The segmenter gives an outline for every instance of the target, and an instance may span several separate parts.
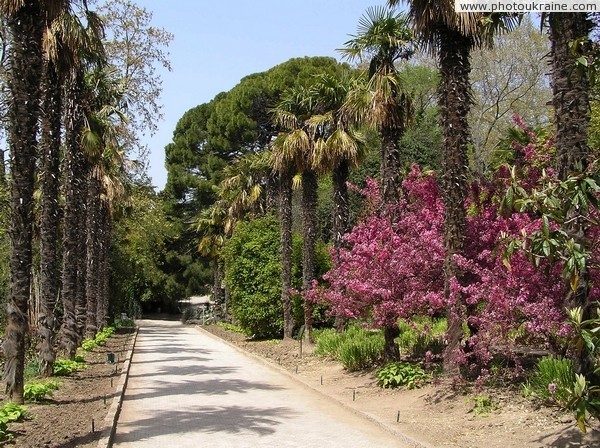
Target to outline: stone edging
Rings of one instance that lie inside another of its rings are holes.
[[[115,396],[112,401],[112,403],[107,415],[104,420],[102,435],[98,443],[98,448],[111,448],[116,428],[117,422],[120,412],[125,390],[127,385],[131,363],[132,356],[135,346],[139,329],[139,327],[136,327],[131,347],[127,353],[123,362],[123,367],[121,373],[115,392]]]
[[[223,339],[199,326],[195,326],[195,328],[213,338],[225,343],[239,352],[256,360],[264,365],[275,369],[291,379],[295,382],[326,398],[335,402],[347,410],[358,416],[366,419],[388,432],[399,438],[402,442],[415,448],[430,448],[430,446],[409,437],[392,427],[380,421],[370,414],[359,410],[330,395],[324,393],[323,391],[304,381],[286,369],[272,362],[265,358],[244,349],[227,340]]]

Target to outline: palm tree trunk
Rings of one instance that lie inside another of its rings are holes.
[[[42,376],[52,376],[55,358],[54,342],[56,334],[54,314],[59,288],[59,260],[58,253],[59,221],[59,194],[61,126],[61,104],[62,100],[60,80],[53,63],[46,61],[45,70],[42,108],[43,112],[42,119],[41,149],[42,161],[41,186],[40,257],[41,284],[40,311],[38,318],[39,353]]]
[[[386,127],[381,132],[381,154],[380,171],[382,190],[382,195],[384,204],[392,204],[397,203],[400,196],[400,184],[401,180],[400,161],[400,153],[397,145],[397,141],[401,135],[401,131],[391,127]]]
[[[442,130],[444,138],[442,176],[441,180],[443,191],[445,208],[444,223],[444,241],[446,253],[444,266],[445,280],[445,296],[447,300],[451,297],[450,282],[454,278],[461,282],[461,275],[454,257],[464,253],[465,216],[465,204],[467,185],[467,146],[469,139],[469,131],[467,118],[472,102],[472,96],[469,80],[470,68],[470,53],[473,41],[456,31],[447,29],[442,34],[440,40],[440,72],[441,78],[438,92]],[[457,361],[463,336],[462,325],[467,317],[463,298],[457,295],[448,309],[448,330],[447,337],[448,343],[444,356],[444,367],[447,372],[458,373],[458,365]]]
[[[99,180],[94,176],[90,176],[88,180],[87,199],[86,236],[86,267],[85,284],[86,310],[86,317],[85,332],[86,338],[93,338],[97,332],[98,290],[98,279],[100,278],[99,265],[99,252],[98,248],[99,244],[99,227],[101,226],[100,217],[100,187]]]
[[[349,176],[349,165],[348,160],[344,159],[339,164],[337,168],[333,170],[332,179],[333,187],[332,236],[334,255],[335,258],[334,263],[339,262],[339,251],[342,246],[342,240],[343,236],[348,230],[349,213],[348,190],[347,183]],[[341,316],[335,316],[334,327],[338,332],[342,332],[346,326],[347,320]]]
[[[292,177],[290,171],[286,171],[280,175],[280,190],[279,192],[280,214],[282,261],[281,282],[282,286],[281,298],[283,307],[284,327],[284,338],[292,338],[295,324],[292,311],[292,301],[290,291],[292,287]]]
[[[108,325],[109,309],[109,296],[110,274],[109,266],[110,250],[109,241],[110,229],[110,211],[105,201],[101,205],[101,221],[99,239],[99,265],[98,290],[98,299],[97,328],[102,329]]]
[[[565,179],[569,173],[575,170],[579,172],[585,169],[589,152],[588,141],[589,107],[589,85],[588,72],[577,67],[577,55],[571,44],[579,39],[587,39],[592,26],[585,13],[557,13],[551,14],[550,23],[551,57],[552,63],[551,78],[553,93],[554,122],[555,128],[554,144],[557,152],[557,166],[560,178]]]
[[[9,86],[11,97],[9,104],[9,123],[8,138],[11,156],[11,204],[10,239],[11,243],[10,264],[10,289],[7,308],[7,325],[5,330],[3,346],[6,361],[5,366],[6,393],[9,400],[19,404],[23,403],[23,379],[25,355],[25,339],[28,329],[28,304],[31,282],[34,174],[37,142],[36,138],[39,113],[39,81],[41,77],[41,35],[42,23],[38,1],[25,1],[22,8],[7,20],[12,34]]]
[[[65,200],[63,215],[63,256],[61,280],[61,297],[63,305],[63,320],[60,332],[61,347],[69,359],[74,359],[78,342],[78,335],[76,315],[76,303],[78,260],[78,208],[81,208],[78,183],[81,176],[78,172],[81,164],[79,160],[82,156],[80,152],[80,144],[83,125],[83,112],[81,106],[83,76],[79,73],[68,82],[66,97],[65,142],[65,156],[63,164],[63,193]]]
[[[588,41],[592,24],[585,13],[550,14],[550,31],[552,70],[551,77],[553,96],[555,134],[554,143],[557,153],[557,166],[559,178],[564,180],[571,174],[579,174],[587,168],[589,153],[588,139],[589,111],[589,85],[588,72],[577,66],[578,53],[572,49],[572,43],[579,40]],[[586,263],[579,276],[579,281],[575,292],[569,289],[566,300],[570,308],[581,307],[583,311],[583,320],[593,318],[593,305],[589,295],[589,271]],[[579,350],[575,349],[574,364],[575,371],[587,376],[593,373],[594,367],[593,357],[585,345]],[[586,224],[574,207],[568,213],[567,219],[569,223],[566,230],[580,241],[586,241]]]
[[[313,288],[313,282],[316,278],[316,253],[317,231],[317,176],[315,172],[311,170],[305,170],[302,176],[302,211],[303,221],[302,225],[303,233],[303,292],[306,293]],[[304,307],[304,318],[305,322],[304,334],[304,338],[307,343],[311,343],[311,336],[313,321],[313,306],[309,301],[305,300]]]

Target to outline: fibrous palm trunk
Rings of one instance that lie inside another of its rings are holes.
[[[10,263],[10,289],[7,308],[7,325],[5,330],[3,346],[6,361],[4,377],[8,399],[16,403],[23,403],[23,380],[25,353],[25,337],[28,330],[28,303],[31,281],[34,172],[35,167],[39,110],[39,84],[41,77],[41,34],[42,24],[39,1],[25,1],[20,9],[7,20],[12,36],[10,55],[10,74],[8,82],[11,98],[9,105],[9,123],[8,138],[10,150],[11,172],[11,206],[10,237],[11,244]]]
[[[303,262],[303,291],[305,294],[313,288],[313,283],[316,278],[316,253],[317,231],[317,176],[315,172],[311,170],[305,170],[302,176],[302,214],[303,220],[302,224],[303,242],[302,260]],[[305,298],[304,305],[304,340],[310,344],[313,321],[313,304]]]
[[[573,43],[578,41],[586,45],[591,27],[591,23],[585,13],[563,13],[550,15],[550,33],[552,69],[551,76],[553,95],[555,133],[554,142],[557,153],[557,168],[560,179],[566,179],[569,175],[584,172],[587,166],[589,153],[588,139],[589,111],[589,85],[588,72],[577,65],[578,49],[573,47]],[[576,289],[567,293],[567,302],[571,308],[580,307],[583,311],[583,320],[593,318],[592,301],[589,294],[589,273],[587,262],[579,274],[579,279]],[[585,242],[587,224],[574,207],[568,213],[566,231],[580,242]],[[591,375],[594,369],[594,360],[587,347],[585,343],[580,347],[575,349],[574,367],[578,374]]]
[[[52,62],[46,60],[42,106],[41,137],[41,208],[40,231],[40,289],[41,293],[40,302],[40,312],[38,318],[39,352],[42,376],[52,376],[55,357],[54,341],[55,337],[55,320],[54,315],[59,289],[59,258],[58,254],[59,220],[59,196],[61,125],[61,87],[58,74]]]
[[[63,320],[60,332],[61,347],[69,359],[74,359],[78,343],[78,333],[76,316],[77,282],[78,273],[79,219],[78,209],[83,209],[80,199],[80,184],[81,157],[80,144],[83,127],[83,111],[81,106],[83,74],[79,73],[69,80],[65,97],[66,105],[65,130],[65,156],[63,162],[63,194],[65,202],[63,214],[63,255],[61,279],[61,296],[63,307]]]
[[[292,311],[292,301],[290,291],[292,287],[292,185],[291,172],[287,171],[281,174],[280,179],[279,204],[280,204],[280,224],[281,230],[280,234],[282,251],[281,255],[282,259],[282,269],[281,273],[282,291],[281,299],[283,307],[284,327],[284,338],[292,338],[295,324]]]
[[[349,213],[348,190],[347,183],[349,176],[349,165],[348,160],[343,159],[333,171],[332,177],[333,189],[332,229],[332,238],[334,254],[334,263],[339,263],[339,252],[342,246],[343,236],[348,231]],[[334,326],[338,332],[343,331],[346,326],[347,319],[340,316],[336,316]]]
[[[85,281],[86,315],[85,334],[86,338],[93,338],[98,330],[97,325],[98,299],[98,279],[100,278],[99,263],[99,233],[101,225],[100,214],[100,184],[98,179],[94,176],[90,176],[88,180],[87,197],[86,238],[86,270]]]
[[[454,257],[464,253],[465,225],[466,218],[465,207],[467,184],[467,146],[469,139],[469,131],[467,118],[472,102],[472,97],[469,79],[470,69],[470,53],[472,46],[472,40],[455,31],[448,29],[441,33],[439,58],[440,62],[440,84],[438,90],[441,126],[443,131],[442,174],[441,180],[445,207],[444,226],[445,261],[444,265],[445,281],[445,295],[448,300],[451,294],[450,283],[454,277],[460,282],[461,274]],[[463,298],[455,294],[448,311],[448,330],[447,337],[448,343],[444,356],[444,367],[447,372],[457,372],[458,368],[457,358],[460,354],[460,347],[463,336],[462,325],[467,317]]]
[[[398,131],[392,127],[387,127],[381,131],[381,153],[380,172],[382,188],[382,196],[385,204],[392,204],[397,203],[400,196],[400,181],[401,177],[400,164],[400,154],[397,145],[397,141],[399,137]]]
[[[110,256],[110,211],[107,204],[104,200],[101,204],[101,222],[99,228],[99,263],[98,290],[98,299],[97,326],[100,330],[108,325],[109,311],[110,270],[109,268]]]

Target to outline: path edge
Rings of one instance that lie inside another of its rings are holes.
[[[139,330],[139,326],[136,326],[132,344],[125,357],[120,377],[117,385],[112,403],[107,415],[104,420],[103,429],[102,434],[97,446],[99,448],[110,448],[112,445],[121,408],[128,380],[132,357],[135,347]]]
[[[220,337],[206,330],[200,326],[196,325],[192,327],[212,338],[222,342],[236,350],[236,351],[256,360],[266,366],[272,368],[288,377],[298,384],[337,404],[356,415],[369,421],[389,433],[399,438],[400,441],[414,448],[431,448],[431,446],[412,438],[383,422],[382,422],[372,415],[361,411],[332,396],[325,393],[323,391],[307,382],[304,381],[286,369],[272,362],[265,358],[244,349],[231,342]]]

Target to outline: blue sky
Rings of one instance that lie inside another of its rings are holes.
[[[172,134],[179,119],[189,109],[212,100],[219,92],[231,90],[245,75],[264,71],[293,57],[314,56],[331,56],[340,59],[336,48],[340,48],[356,30],[359,19],[369,6],[384,4],[386,0],[291,0],[233,0],[227,1],[209,0],[134,0],[153,14],[152,26],[160,27],[174,34],[174,40],[169,48],[172,71],[163,73],[163,92],[162,99],[164,117],[155,136],[144,138],[151,149],[149,174],[158,190],[162,189],[166,180],[166,171],[164,167],[164,148],[172,139]]]

